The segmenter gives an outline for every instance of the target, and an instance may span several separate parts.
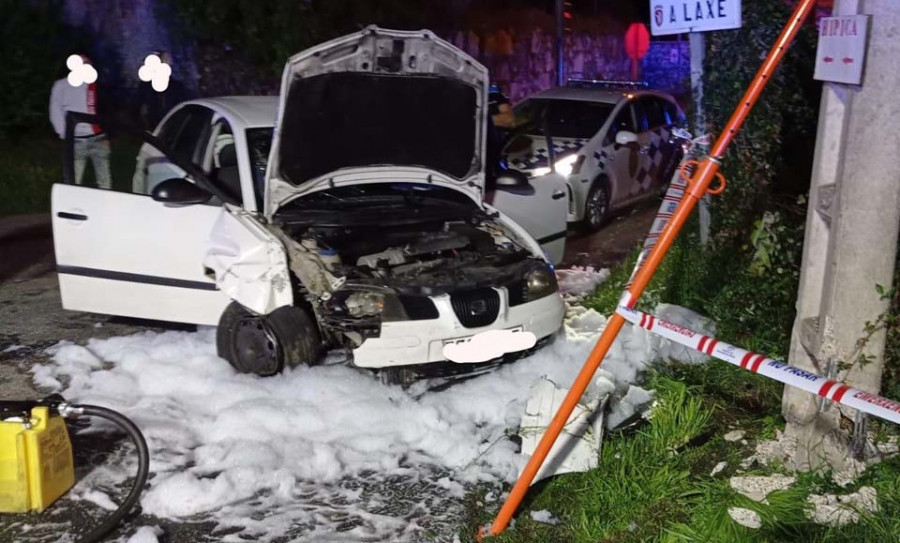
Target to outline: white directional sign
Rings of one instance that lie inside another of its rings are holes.
[[[866,48],[866,41],[869,15],[851,15],[824,18],[820,19],[820,29],[814,78],[818,80],[857,85],[861,84]]]
[[[683,33],[741,28],[741,0],[650,0],[651,18],[651,34],[655,36]]]

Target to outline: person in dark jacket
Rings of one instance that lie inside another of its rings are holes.
[[[139,89],[139,112],[142,128],[148,131],[153,131],[165,115],[177,104],[187,99],[184,85],[176,78],[171,75],[171,68],[169,68],[170,75],[166,77],[164,82],[158,81],[154,87],[154,80],[142,80]],[[155,55],[160,62],[171,67],[171,59],[167,52],[155,51],[146,58],[145,65],[149,64],[150,57]]]

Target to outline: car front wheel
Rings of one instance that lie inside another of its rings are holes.
[[[314,318],[302,308],[290,306],[279,308],[267,315],[257,315],[233,301],[222,314],[217,331],[217,349],[219,356],[225,359],[239,372],[267,376],[275,375],[287,367],[315,364],[322,343]]]
[[[584,229],[590,232],[595,232],[602,227],[609,215],[609,194],[606,183],[601,179],[597,179],[593,184],[587,196],[585,204],[584,217],[582,222]]]

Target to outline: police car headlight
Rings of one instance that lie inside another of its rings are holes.
[[[555,168],[558,173],[566,177],[571,175],[579,158],[577,154],[572,154],[559,159],[555,163]]]
[[[557,292],[558,287],[555,275],[551,267],[544,265],[529,271],[524,275],[525,290],[524,294],[527,301],[535,300]]]

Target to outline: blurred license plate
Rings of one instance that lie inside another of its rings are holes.
[[[443,341],[443,345],[456,344],[461,344],[470,342],[475,336],[474,335],[465,337],[446,340]],[[518,332],[523,331],[523,326],[515,326],[517,327],[508,328],[509,331]]]

